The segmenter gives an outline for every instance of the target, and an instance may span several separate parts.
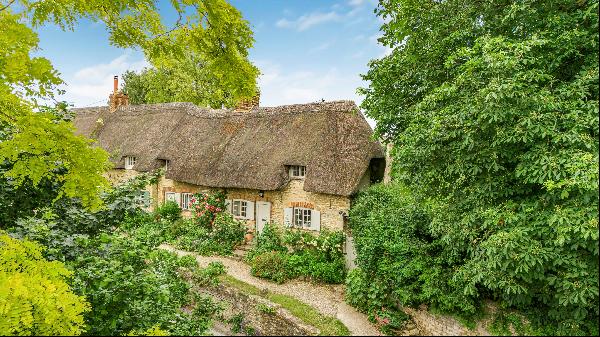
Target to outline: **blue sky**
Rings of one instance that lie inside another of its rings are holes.
[[[261,106],[271,106],[311,102],[323,99],[328,100],[349,99],[360,103],[363,99],[356,94],[356,87],[365,86],[359,75],[367,71],[367,64],[370,59],[382,57],[388,50],[376,42],[382,20],[373,13],[377,0],[259,0],[231,0],[232,4],[238,8],[250,23],[255,35],[255,45],[250,51],[250,59],[263,72],[258,81],[261,92]],[[112,88],[112,75],[119,75],[128,69],[138,70],[148,65],[140,51],[115,48],[109,45],[108,38],[104,25],[83,20],[78,24],[74,32],[65,32],[53,26],[46,26],[39,29],[41,50],[36,54],[49,58],[66,82],[66,93],[62,98],[78,107],[104,105]]]

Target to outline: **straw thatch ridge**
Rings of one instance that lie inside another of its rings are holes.
[[[354,194],[362,177],[368,171],[371,158],[385,158],[381,145],[371,139],[372,130],[353,101],[334,101],[319,103],[299,104],[274,107],[258,107],[246,112],[236,112],[232,109],[211,109],[198,107],[191,103],[169,103],[125,106],[112,113],[105,107],[74,109],[76,113],[75,124],[79,132],[97,140],[97,144],[111,153],[116,168],[123,168],[125,156],[135,156],[137,160],[134,170],[147,171],[164,165],[164,160],[170,160],[166,178],[198,185],[225,188],[244,188],[262,190],[276,190],[286,185],[289,180],[287,169],[290,165],[303,165],[307,167],[304,189],[308,191],[346,196]]]

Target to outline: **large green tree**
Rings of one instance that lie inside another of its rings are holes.
[[[223,76],[213,70],[214,65],[203,62],[193,54],[184,58],[171,60],[168,65],[164,65],[144,69],[138,73],[129,70],[123,74],[123,92],[128,95],[130,104],[162,103],[167,102],[191,102],[199,106],[206,107],[220,108],[223,106],[232,107],[240,101],[253,96],[256,92],[255,79],[258,73],[258,69],[248,62],[240,65],[237,75]]]
[[[386,22],[382,27],[383,35],[379,41],[391,48],[391,54],[372,62],[364,79],[371,83],[360,91],[367,96],[362,105],[368,115],[377,121],[376,133],[393,144],[393,175],[432,207],[432,220],[429,231],[440,244],[443,258],[453,276],[449,281],[469,296],[497,298],[506,305],[539,312],[538,316],[559,323],[559,333],[598,330],[598,126],[599,100],[598,55],[598,1],[579,0],[475,1],[452,0],[438,1],[381,0],[377,12]]]
[[[102,174],[109,166],[107,154],[102,149],[89,147],[89,140],[75,135],[72,123],[57,109],[44,109],[43,105],[53,101],[58,91],[57,86],[63,83],[58,73],[46,58],[31,56],[38,48],[38,37],[34,30],[48,23],[53,23],[64,29],[75,29],[78,20],[84,18],[105,24],[109,33],[110,44],[124,48],[140,48],[153,66],[169,69],[179,69],[173,63],[191,59],[201,61],[206,71],[205,76],[215,83],[238,83],[237,87],[228,86],[234,97],[251,96],[255,91],[256,70],[247,59],[247,50],[254,40],[247,21],[243,20],[239,12],[225,0],[174,0],[169,3],[179,17],[173,25],[166,26],[157,11],[157,1],[117,0],[108,2],[101,0],[73,0],[57,1],[1,0],[0,5],[0,154],[1,173],[15,189],[27,183],[35,186],[46,181],[59,184],[57,197],[78,197],[89,207],[100,207],[99,193],[109,187]]]

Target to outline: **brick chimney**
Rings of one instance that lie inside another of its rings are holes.
[[[119,106],[125,106],[129,104],[128,97],[126,94],[124,94],[118,90],[118,75],[117,77],[115,74],[113,83],[114,83],[113,93],[109,95],[109,111],[112,112],[116,111]]]
[[[245,99],[240,101],[237,105],[234,110],[234,112],[247,112],[259,106],[260,100],[260,91],[257,91],[256,95],[249,99]]]

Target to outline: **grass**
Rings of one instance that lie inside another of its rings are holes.
[[[239,280],[229,275],[221,275],[219,278],[223,283],[236,288],[245,293],[262,297],[280,305],[284,308],[307,324],[315,327],[320,330],[320,335],[341,336],[351,335],[349,329],[340,321],[334,317],[323,315],[311,306],[292,297],[284,295],[267,292],[266,293],[254,286]]]

